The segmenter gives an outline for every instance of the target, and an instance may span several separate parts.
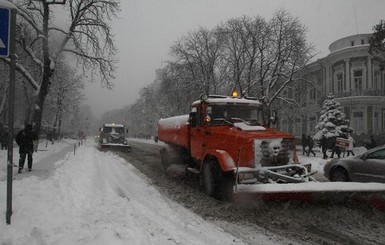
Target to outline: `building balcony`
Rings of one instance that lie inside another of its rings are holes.
[[[385,91],[377,90],[367,90],[363,91],[357,90],[352,90],[354,91],[344,92],[335,92],[334,94],[335,98],[340,98],[356,96],[385,96]]]

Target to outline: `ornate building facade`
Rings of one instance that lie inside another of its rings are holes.
[[[360,34],[342,38],[332,43],[329,47],[329,55],[310,64],[304,72],[307,81],[305,86],[302,84],[301,88],[294,89],[290,93],[290,88],[286,91],[290,98],[291,94],[296,100],[296,93],[300,93],[298,100],[303,100],[302,107],[303,113],[297,113],[291,117],[281,116],[280,128],[299,136],[303,134],[315,135],[315,131],[314,127],[319,120],[322,103],[328,94],[332,93],[341,104],[342,109],[354,130],[354,135],[385,135],[385,71],[380,69],[380,61],[385,60],[385,56],[373,56],[368,53],[370,34]]]

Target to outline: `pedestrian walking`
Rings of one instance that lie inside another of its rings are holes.
[[[320,139],[321,150],[322,148],[323,159],[327,159],[328,157],[327,153],[328,147],[328,145],[327,140],[325,136],[322,136],[321,141]]]
[[[31,124],[27,124],[24,129],[19,131],[16,137],[16,143],[18,144],[19,148],[20,159],[19,160],[19,168],[18,173],[21,173],[24,166],[25,160],[28,155],[28,171],[32,170],[33,157],[34,145],[34,141],[38,139],[37,134],[33,131],[32,126]]]
[[[355,155],[353,151],[353,150],[355,142],[353,137],[349,134],[348,138],[349,144],[347,152],[347,156],[351,155],[349,154],[351,153],[354,157]]]
[[[314,156],[314,157],[316,156],[315,152],[312,150],[314,146],[314,141],[310,135],[308,135],[307,138],[308,147],[307,156],[309,156],[311,152]]]
[[[329,157],[334,158],[334,154],[336,153],[339,159],[341,156],[341,154],[342,152],[340,147],[336,145],[336,143],[337,137],[336,137],[329,138],[330,142],[329,143],[332,150],[331,156]]]

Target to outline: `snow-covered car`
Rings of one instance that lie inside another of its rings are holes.
[[[324,173],[325,177],[332,181],[341,181],[364,182],[380,182],[385,183],[385,145],[371,149],[364,153],[360,155],[345,158],[331,159],[327,161],[324,167]]]

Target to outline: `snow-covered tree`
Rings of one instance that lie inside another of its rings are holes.
[[[328,139],[331,138],[341,136],[345,133],[351,130],[348,125],[348,120],[345,119],[345,114],[341,110],[341,106],[339,102],[335,100],[333,94],[329,94],[326,99],[323,103],[322,109],[320,115],[319,121],[315,127],[317,132],[313,138],[318,141],[324,138]]]
[[[54,2],[47,0],[34,1],[28,0],[8,0],[16,5],[18,17],[16,37],[17,43],[17,50],[21,50],[27,55],[16,54],[20,57],[16,62],[16,71],[22,74],[24,78],[35,92],[34,105],[31,120],[35,125],[36,131],[40,130],[45,101],[52,83],[54,82],[53,75],[57,71],[56,66],[59,60],[70,57],[77,59],[77,64],[82,68],[85,75],[90,75],[90,80],[100,79],[102,85],[112,89],[114,74],[116,67],[116,50],[111,29],[110,22],[120,10],[120,0],[67,0],[63,6],[62,12],[68,21],[61,21],[59,26],[55,25],[53,13]],[[25,65],[26,56],[41,71],[36,74]],[[10,63],[10,58],[0,58],[5,63]]]

